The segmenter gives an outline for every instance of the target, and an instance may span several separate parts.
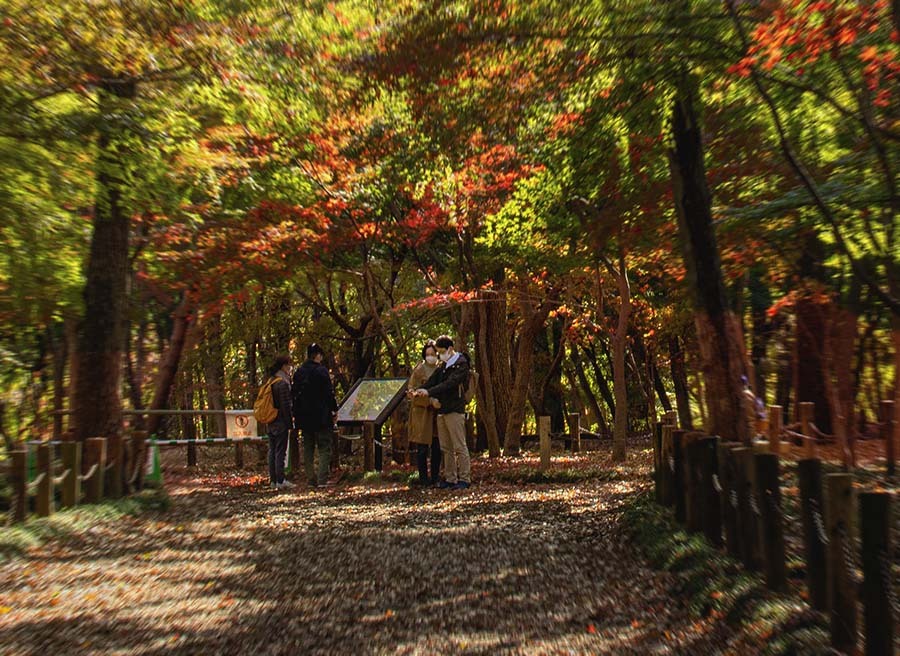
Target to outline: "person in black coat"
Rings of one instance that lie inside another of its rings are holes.
[[[470,458],[466,442],[465,417],[465,392],[468,384],[470,365],[468,355],[454,351],[452,338],[444,334],[435,341],[438,356],[441,363],[421,388],[415,390],[414,395],[435,398],[441,403],[437,411],[437,430],[443,458],[445,479],[438,487],[460,489],[468,488],[471,483]]]
[[[292,387],[295,424],[302,434],[305,473],[310,486],[326,485],[330,469],[332,437],[337,405],[329,372],[323,363],[324,351],[319,345],[314,343],[307,348],[307,359],[294,374]],[[313,465],[316,449],[319,457],[318,468]]]

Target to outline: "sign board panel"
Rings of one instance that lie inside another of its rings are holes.
[[[350,391],[339,407],[337,420],[339,424],[374,422],[378,424],[383,423],[402,399],[406,389],[407,378],[375,379],[364,379],[358,381]]]
[[[253,437],[257,437],[257,422],[251,410],[228,410],[226,413],[226,437],[233,439],[237,439]]]

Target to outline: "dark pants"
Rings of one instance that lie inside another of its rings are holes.
[[[424,444],[417,444],[417,461],[419,473],[419,478],[422,483],[437,483],[439,479],[441,460],[442,459],[439,441],[435,431],[431,446]],[[431,475],[429,478],[427,463],[429,449],[431,453]]]
[[[274,431],[269,433],[268,448],[268,459],[270,482],[278,484],[284,482],[284,472],[285,458],[287,450],[289,433],[288,429]]]
[[[308,481],[311,485],[324,485],[327,481],[330,470],[332,439],[333,435],[331,430],[319,430],[317,431],[304,431],[303,436],[304,462],[305,473]],[[314,456],[317,448],[319,455],[318,469],[314,465]]]

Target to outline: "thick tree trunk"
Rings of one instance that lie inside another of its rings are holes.
[[[499,390],[494,381],[493,360],[490,355],[490,344],[488,339],[489,303],[481,302],[477,304],[478,324],[476,328],[476,341],[480,371],[477,403],[480,426],[484,430],[490,457],[499,457],[501,453],[501,438],[498,430],[497,403],[496,394]]]
[[[771,304],[771,294],[762,277],[762,272],[755,267],[751,272],[749,281],[751,324],[751,352],[750,356],[754,374],[753,386],[756,395],[765,401],[767,397],[766,392],[766,374],[768,370],[767,353],[767,347],[769,339],[769,324],[766,313]]]
[[[121,206],[121,164],[112,121],[103,120],[101,124],[98,145],[97,199],[94,209],[93,231],[88,259],[84,297],[85,311],[80,332],[77,354],[77,379],[74,401],[74,430],[76,439],[81,441],[94,436],[110,437],[121,432],[121,394],[122,353],[124,346],[124,319],[127,306],[127,289],[130,221],[128,211]],[[134,98],[136,89],[134,83],[106,81],[97,96],[101,115],[116,115],[116,99]]]
[[[613,461],[622,463],[626,458],[626,443],[628,424],[628,402],[627,385],[625,373],[626,364],[625,359],[631,308],[630,286],[627,274],[624,252],[620,252],[617,271],[610,265],[610,272],[615,274],[620,298],[620,304],[616,331],[613,337],[613,361],[615,404],[616,408],[613,435]]]
[[[670,368],[675,391],[677,411],[681,428],[688,430],[693,430],[693,425],[690,404],[688,382],[684,359],[684,352],[681,347],[679,338],[672,335],[669,339]]]
[[[859,323],[857,314],[846,307],[834,307],[830,329],[827,336],[826,347],[827,360],[831,374],[828,378],[828,395],[831,400],[832,415],[832,424],[844,465],[848,467],[855,467],[854,444],[854,423],[857,382],[853,373],[853,361],[859,334],[858,327]]]
[[[508,311],[507,292],[503,291],[486,291],[482,293],[482,304],[485,308],[483,331],[485,342],[482,348],[483,361],[490,361],[490,379],[485,379],[484,384],[494,385],[494,410],[495,428],[500,444],[505,443],[511,408],[511,398],[507,391],[512,389],[512,375],[509,345],[510,331],[508,324]]]
[[[727,306],[719,253],[712,219],[711,198],[707,183],[701,130],[695,106],[696,100],[695,82],[688,74],[682,74],[677,87],[672,114],[672,128],[675,145],[670,157],[674,196],[689,283],[694,295],[695,321],[705,383],[709,420],[705,429],[711,434],[748,443],[751,438],[743,409],[742,385],[739,378],[747,372],[745,349],[738,320]]]

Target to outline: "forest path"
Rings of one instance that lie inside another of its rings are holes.
[[[172,510],[127,518],[48,544],[0,567],[0,652],[14,654],[333,654],[667,653],[708,654],[716,630],[706,622],[695,622],[671,591],[672,579],[650,568],[634,553],[619,523],[623,501],[646,483],[646,473],[631,467],[614,472],[601,456],[582,457],[573,467],[594,466],[602,474],[569,484],[522,484],[491,478],[488,465],[475,465],[476,484],[469,491],[411,490],[399,485],[343,485],[323,492],[267,490],[260,477],[208,475],[169,484]]]

